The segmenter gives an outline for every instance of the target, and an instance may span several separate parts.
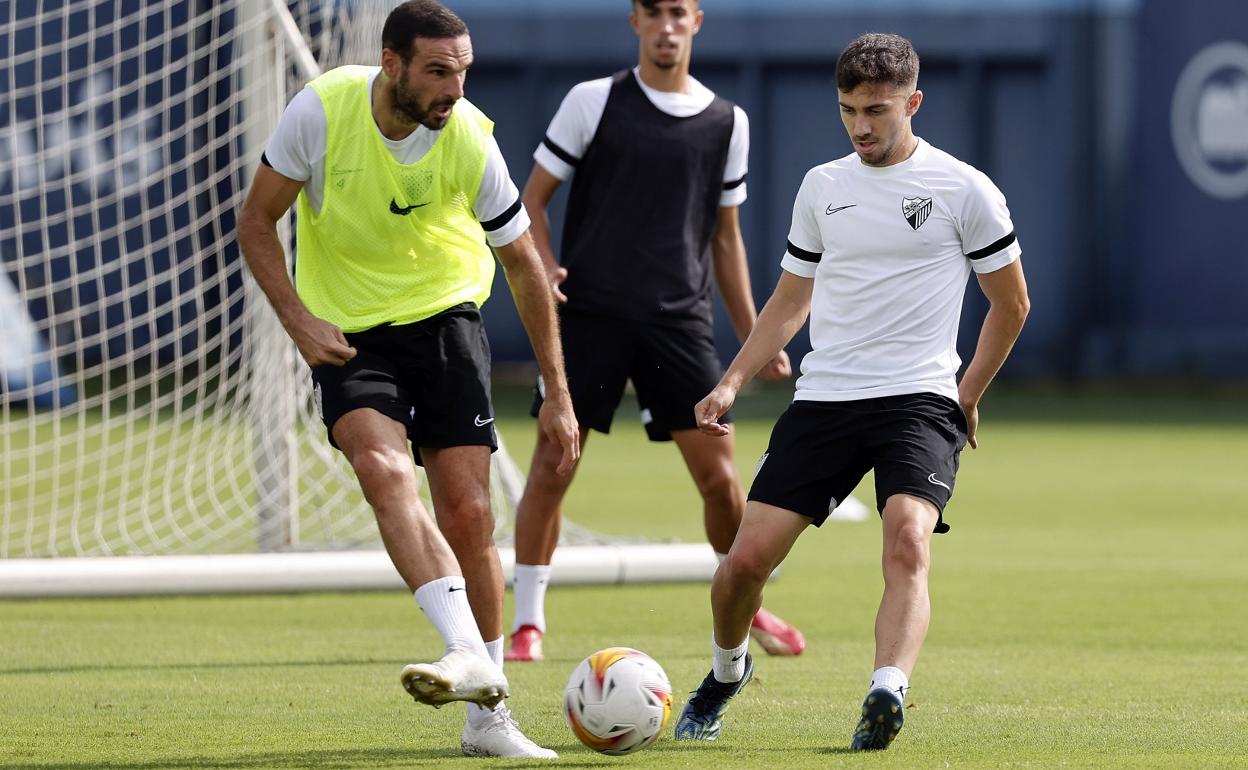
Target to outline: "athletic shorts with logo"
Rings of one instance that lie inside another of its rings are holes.
[[[401,325],[384,325],[345,335],[349,344],[357,349],[357,356],[343,366],[323,365],[311,368],[319,411],[334,447],[333,426],[340,417],[354,409],[371,408],[404,425],[414,448],[439,448],[481,445],[497,449],[490,385],[490,350],[479,311],[473,303],[464,303],[417,322]],[[413,452],[417,464],[422,464],[419,451]]]
[[[647,435],[651,441],[670,441],[672,431],[696,429],[693,407],[717,385],[723,370],[714,342],[711,324],[693,320],[669,325],[648,323],[596,315],[560,308],[560,325],[568,382],[576,417],[581,426],[609,434],[615,412],[623,397],[626,382],[632,380]],[[543,400],[543,387],[539,380],[531,412],[536,417]],[[732,422],[730,413],[719,422]]]
[[[891,495],[905,493],[930,501],[941,514],[934,531],[939,534],[949,530],[942,513],[953,492],[960,453],[967,440],[968,427],[960,405],[945,396],[924,393],[848,401],[794,401],[776,423],[747,498],[805,515],[818,527],[841,501],[845,500],[869,471],[874,469],[877,507],[880,512]]]

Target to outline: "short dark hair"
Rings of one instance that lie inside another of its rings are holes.
[[[432,38],[436,39],[453,38],[468,34],[468,27],[456,14],[435,0],[407,0],[394,9],[387,18],[382,31],[382,47],[397,52],[405,62],[413,57],[416,38]]]
[[[853,40],[839,56],[836,65],[836,83],[839,91],[848,93],[864,82],[875,84],[884,83],[902,87],[917,85],[919,70],[919,58],[909,40],[896,34],[878,33],[866,33]]]
[[[662,0],[630,0],[630,5],[639,5],[647,9],[652,9]],[[699,4],[698,0],[694,0],[695,5]]]

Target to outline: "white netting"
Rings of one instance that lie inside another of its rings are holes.
[[[225,553],[298,547],[335,548],[377,543],[375,524],[342,457],[328,447],[312,407],[307,372],[245,269],[234,235],[235,220],[261,151],[281,109],[308,76],[296,66],[300,47],[285,38],[269,0],[69,0],[59,3],[0,3],[0,83],[0,264],[0,557],[174,553]],[[391,4],[300,0],[285,7],[322,66],[378,61],[381,20]]]

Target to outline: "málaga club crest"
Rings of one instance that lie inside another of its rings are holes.
[[[907,197],[903,199],[902,212],[908,222],[914,230],[919,229],[930,215],[932,208],[932,197]]]

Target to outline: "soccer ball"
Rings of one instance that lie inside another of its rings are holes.
[[[564,714],[573,733],[587,747],[606,755],[623,755],[638,751],[652,744],[666,728],[671,712],[671,686],[667,676],[659,664],[643,652],[628,647],[612,647],[594,653],[579,664],[570,677],[564,695]]]

